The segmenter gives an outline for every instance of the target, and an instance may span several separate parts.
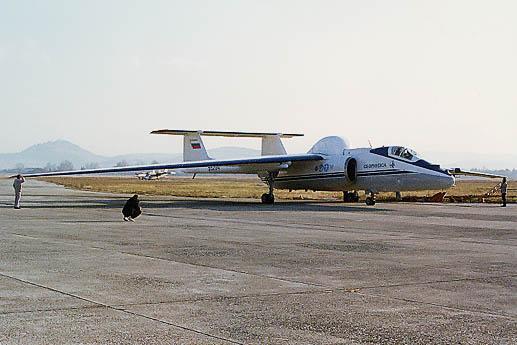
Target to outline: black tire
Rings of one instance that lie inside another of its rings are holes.
[[[359,194],[356,192],[343,192],[343,201],[346,203],[355,203],[359,201]]]
[[[365,201],[367,206],[374,206],[375,204],[375,200],[373,198],[369,197],[367,197]]]
[[[264,204],[273,204],[274,202],[274,195],[271,195],[267,193],[264,193],[261,197],[261,202]]]

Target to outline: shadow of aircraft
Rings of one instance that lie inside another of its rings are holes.
[[[382,212],[393,211],[388,209],[378,207],[367,207],[361,204],[353,206],[345,204],[341,202],[332,200],[282,200],[277,202],[273,205],[264,205],[257,201],[252,200],[196,199],[160,199],[154,198],[150,200],[145,200],[145,196],[142,196],[140,205],[144,209],[175,209],[184,208],[200,210],[209,210],[227,212],[243,211],[248,212],[280,211],[287,212],[352,212]],[[125,205],[126,198],[119,197],[96,199],[93,198],[76,200],[75,196],[58,200],[24,200],[21,208],[32,209],[110,209],[121,208]],[[0,208],[13,208],[12,203],[1,202]]]

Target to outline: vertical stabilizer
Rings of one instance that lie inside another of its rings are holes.
[[[283,155],[287,154],[287,153],[280,138],[280,135],[268,135],[262,137],[262,147],[261,154],[262,156],[271,155]]]
[[[206,149],[199,133],[189,133],[184,135],[183,161],[187,162],[188,161],[196,161],[207,160],[212,159],[208,155]]]

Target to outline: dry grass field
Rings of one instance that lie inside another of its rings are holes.
[[[267,186],[257,178],[213,177],[197,177],[193,179],[189,177],[176,177],[159,180],[145,181],[139,180],[133,177],[104,177],[53,177],[41,178],[42,180],[74,189],[103,192],[127,194],[152,195],[165,195],[183,197],[222,198],[251,198],[260,199],[261,194],[267,191]],[[480,202],[483,195],[494,187],[500,181],[490,180],[477,181],[458,179],[456,186],[448,190],[444,202]],[[293,200],[341,200],[343,194],[339,192],[328,192],[296,191],[290,192],[282,190],[275,190],[276,199]],[[402,192],[403,201],[424,201],[439,191],[424,191],[420,192]],[[517,202],[517,182],[511,181],[509,185],[510,190],[508,198],[510,202]],[[378,196],[378,200],[388,201],[395,200],[394,193],[382,193]],[[500,194],[497,193],[493,196],[483,198],[485,202],[500,202]],[[364,197],[362,192],[360,197]]]

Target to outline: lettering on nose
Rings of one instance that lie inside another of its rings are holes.
[[[365,169],[371,169],[382,168],[386,168],[387,166],[387,164],[385,163],[373,163],[369,164],[364,164],[363,167]]]

